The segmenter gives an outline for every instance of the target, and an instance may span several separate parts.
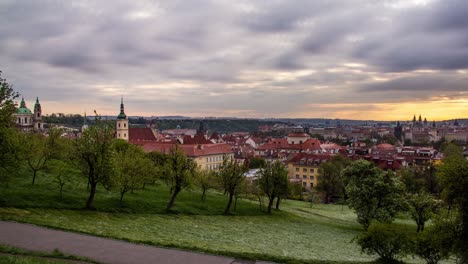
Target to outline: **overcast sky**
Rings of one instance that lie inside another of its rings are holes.
[[[426,116],[429,120],[468,117],[468,1],[464,0],[299,0],[263,0],[259,1],[229,0],[106,1],[0,0],[0,69],[3,77],[23,95],[30,108],[38,95],[45,113],[92,113],[95,109],[101,114],[119,114],[120,96],[124,97],[127,115],[172,115],[203,116],[344,118],[355,119],[410,120],[414,114]]]

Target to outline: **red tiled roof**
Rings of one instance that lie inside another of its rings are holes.
[[[152,128],[129,128],[129,140],[130,142],[147,141],[155,141],[157,140],[151,129]]]
[[[387,143],[383,143],[383,144],[376,145],[376,148],[379,149],[396,149],[396,147],[392,145]]]
[[[280,147],[280,149],[284,149],[303,150],[316,150],[321,149],[319,140],[314,138],[311,138],[300,144],[288,144],[285,146]]]
[[[179,143],[178,147],[189,157],[193,157],[211,155],[221,154],[225,154],[234,153],[229,145],[224,143],[218,144],[204,144],[180,145]],[[168,153],[173,146],[174,148],[174,144],[161,143],[157,142],[158,143],[149,143],[142,145],[143,150],[146,152],[159,151],[157,152]]]
[[[198,133],[193,137],[187,135],[183,137],[183,143],[184,145],[199,144],[212,144],[214,143],[207,139],[206,139],[204,135],[199,133]]]
[[[322,162],[325,162],[331,159],[331,158],[336,155],[328,154],[313,154],[303,153],[299,153],[287,161],[289,163],[301,164],[301,165],[313,165],[316,166]],[[301,163],[301,160],[305,162],[302,164]],[[308,164],[307,161],[312,161]],[[318,161],[315,164],[314,161]]]

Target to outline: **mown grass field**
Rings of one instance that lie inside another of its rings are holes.
[[[201,193],[195,189],[183,191],[177,199],[174,214],[165,214],[164,210],[169,198],[168,189],[161,183],[126,196],[122,208],[119,204],[119,196],[102,188],[98,190],[95,202],[96,211],[83,210],[87,195],[85,179],[75,176],[71,177],[71,182],[64,187],[64,197],[60,198],[57,187],[50,175],[43,174],[38,177],[36,185],[31,185],[29,175],[12,179],[8,187],[0,186],[0,219],[31,223],[50,227],[127,240],[133,242],[186,249],[245,258],[271,260],[280,262],[337,263],[361,263],[374,261],[375,257],[360,254],[360,248],[350,241],[363,229],[355,220],[355,214],[345,206],[315,204],[311,207],[309,203],[297,201],[284,201],[281,210],[269,215],[260,210],[258,203],[240,198],[234,215],[226,216],[222,214],[228,198],[217,192],[209,192],[205,203],[200,202]],[[396,224],[414,233],[414,224],[407,219],[402,218]],[[417,259],[410,259],[406,261],[415,263],[422,262]]]

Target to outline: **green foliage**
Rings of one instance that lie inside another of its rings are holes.
[[[347,158],[340,155],[333,157],[329,162],[321,163],[318,169],[318,181],[317,190],[325,194],[325,203],[329,203],[331,197],[336,196],[340,197],[344,197],[345,193],[345,186],[344,181],[341,174],[344,169],[349,165],[351,161]]]
[[[449,206],[455,208],[460,214],[460,218],[459,218],[461,230],[455,241],[455,250],[460,258],[462,263],[464,262],[468,262],[468,186],[468,160],[465,160],[463,157],[455,147],[450,147],[454,151],[448,151],[448,148],[445,149],[446,153],[448,154],[444,160],[444,163],[439,167],[438,174],[442,188],[443,188],[442,197]]]
[[[249,160],[249,168],[251,169],[262,168],[266,166],[266,160],[262,158],[258,157],[254,157]]]
[[[348,196],[349,207],[355,210],[358,222],[367,228],[373,219],[382,222],[392,222],[395,217],[396,213],[404,209],[403,189],[402,185],[396,176],[391,172],[383,172],[372,163],[364,160],[359,160],[354,162],[343,171],[343,175],[348,183],[346,187],[346,192]]]
[[[357,236],[354,240],[361,248],[361,252],[370,255],[378,255],[381,262],[386,263],[398,263],[398,260],[411,252],[413,245],[411,239],[405,230],[395,228],[388,224],[373,222],[365,232]]]
[[[427,168],[423,169],[413,168],[405,168],[399,171],[400,178],[403,183],[405,187],[406,192],[412,193],[416,193],[424,189],[435,195],[438,195],[440,191],[440,186],[436,174],[436,167],[431,163]]]
[[[408,195],[407,201],[409,205],[409,211],[412,218],[416,223],[417,227],[417,232],[424,231],[425,224],[433,215],[437,209],[437,205],[433,197],[423,188],[420,192]]]
[[[302,200],[303,187],[301,183],[294,183],[294,182],[289,184],[288,196],[287,197],[291,199],[298,200]]]
[[[53,113],[50,115],[43,116],[43,122],[49,124],[57,124],[64,125],[77,128],[81,127],[84,123],[84,119],[85,117],[78,114],[68,114],[66,115],[62,113]],[[89,124],[90,122],[87,118],[87,123]]]
[[[1,70],[0,73],[0,130],[7,127],[11,127],[13,124],[13,113],[15,113],[16,109],[14,101],[20,95],[13,90],[12,86],[6,80],[1,77]]]
[[[425,232],[419,233],[416,239],[414,249],[414,254],[425,260],[429,264],[436,264],[440,261],[444,259],[448,259],[451,250],[453,245],[453,241],[454,235],[453,228],[445,222],[438,221],[432,226],[428,228]]]
[[[163,168],[164,175],[163,178],[170,189],[171,198],[166,209],[169,212],[174,204],[174,203],[177,196],[181,190],[189,186],[192,182],[195,174],[196,164],[192,160],[188,159],[184,153],[175,144],[175,147],[171,148],[167,156],[167,158]]]
[[[273,205],[274,198],[280,199],[287,195],[289,186],[288,172],[284,165],[280,161],[276,161],[272,163],[268,163],[265,167],[260,169],[259,174],[259,178],[258,182],[261,189],[267,196],[269,198],[269,202],[267,212],[270,213]],[[279,208],[279,202],[278,205]]]
[[[20,139],[21,148],[20,149],[22,159],[26,162],[33,174],[32,183],[34,185],[36,178],[38,172],[46,169],[49,162],[53,159],[65,158],[70,154],[66,151],[65,142],[60,139],[62,131],[59,129],[50,129],[47,138],[40,134],[35,134],[25,133],[21,134]]]
[[[231,210],[231,207],[234,195],[238,194],[242,183],[245,179],[245,173],[249,170],[245,165],[238,162],[233,159],[229,159],[225,157],[223,161],[222,165],[217,173],[217,175],[225,193],[229,193],[229,198],[228,203],[225,210],[224,209],[224,214],[229,214]]]
[[[260,120],[250,119],[204,119],[204,123],[206,127],[209,131],[216,131],[219,133],[225,133],[242,131],[249,132],[253,132],[258,130],[258,126],[265,125],[273,125],[277,122]],[[157,120],[153,120],[154,123],[159,130],[174,129],[178,127],[178,126],[183,129],[197,129],[201,120],[197,119],[159,119]],[[130,123],[143,123],[135,119],[130,119]]]
[[[7,185],[11,177],[11,176],[17,173],[17,169],[19,165],[20,147],[20,142],[18,133],[15,128],[4,127],[0,127],[0,184],[5,183]]]
[[[18,93],[14,92],[12,86],[5,79],[1,78],[1,70],[0,73],[0,183],[7,183],[11,174],[13,174],[17,166],[18,156],[18,147],[19,145],[16,131],[13,127],[13,114],[16,110],[14,100],[18,97]]]
[[[114,144],[115,152],[113,156],[114,172],[109,182],[111,189],[119,191],[120,197],[120,203],[122,203],[124,196],[127,192],[142,189],[145,183],[149,181],[154,173],[155,168],[152,162],[145,154],[143,150],[139,147],[128,143],[124,141],[116,141]]]
[[[387,143],[393,145],[397,145],[395,144],[399,141],[398,140],[393,134],[387,134],[382,136],[378,143],[380,144],[381,143]]]
[[[90,127],[83,132],[80,138],[76,139],[74,142],[74,149],[77,162],[77,166],[82,170],[82,175],[88,179],[89,188],[89,196],[86,203],[86,209],[93,209],[93,203],[97,185],[99,183],[106,185],[108,184],[114,168],[112,161],[113,149],[112,145],[114,138],[114,127],[109,123],[101,121],[97,114],[96,115],[97,121],[95,125]]]
[[[215,188],[216,186],[216,177],[214,172],[210,170],[197,169],[197,170],[195,174],[195,181],[202,191],[201,199],[204,204],[206,200],[206,195],[207,191],[211,188]]]

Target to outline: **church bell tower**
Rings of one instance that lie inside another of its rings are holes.
[[[129,140],[129,134],[128,119],[124,111],[124,109],[123,96],[121,99],[120,112],[117,118],[116,123],[116,137],[117,139],[121,139],[127,141]]]
[[[34,110],[33,125],[33,129],[36,131],[43,129],[42,116],[42,111],[40,103],[38,97],[36,98],[36,102],[34,106]]]

